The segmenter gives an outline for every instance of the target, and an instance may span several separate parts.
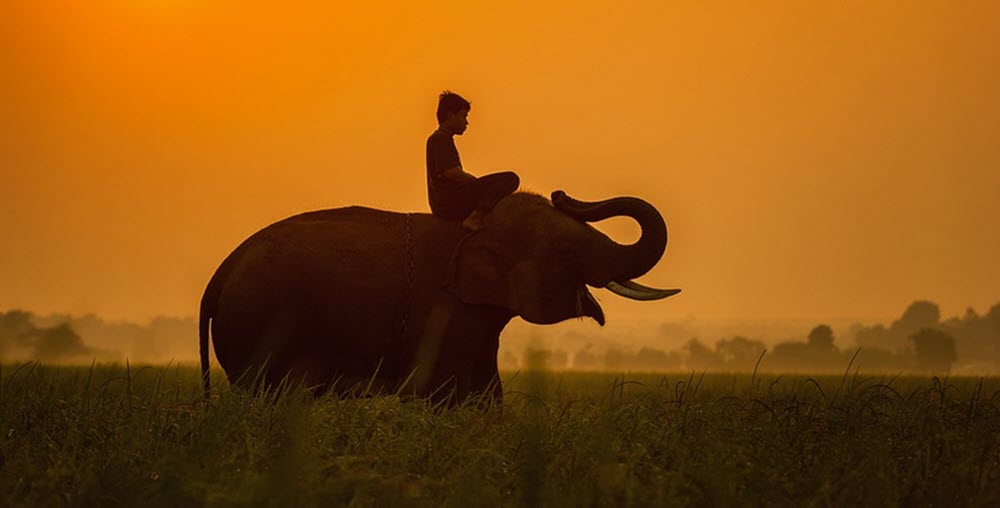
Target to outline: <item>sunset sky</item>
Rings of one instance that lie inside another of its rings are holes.
[[[803,319],[896,317],[913,299],[933,299],[949,317],[971,306],[984,313],[1000,296],[1000,2],[567,2],[562,5],[531,2],[252,2],[183,0],[49,1],[0,2],[0,309],[99,314],[112,319],[144,320],[156,315],[195,316],[202,289],[218,264],[244,238],[273,221],[307,210],[358,204],[400,211],[427,211],[423,144],[436,125],[434,111],[438,92],[452,88],[473,102],[469,128],[456,142],[468,172],[516,170],[525,188],[547,195],[556,188],[587,201],[632,194],[655,204],[669,224],[670,242],[662,263],[640,280],[648,285],[684,288],[683,294],[654,304],[628,301],[598,290],[610,322],[634,319]],[[621,242],[633,241],[639,229],[625,218],[601,226]]]

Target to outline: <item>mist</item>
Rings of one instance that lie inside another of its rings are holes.
[[[1000,374],[1000,302],[983,313],[969,307],[963,315],[943,318],[937,303],[918,299],[903,310],[898,318],[887,323],[860,323],[841,319],[822,323],[791,321],[700,320],[693,318],[598,328],[585,322],[573,322],[545,328],[516,320],[502,333],[499,360],[501,370],[517,370],[537,365],[552,370],[657,372],[674,371],[744,372],[752,371],[830,373],[856,368],[866,372],[903,372],[971,374]],[[145,323],[105,320],[93,314],[74,316],[67,314],[38,315],[24,310],[10,310],[0,315],[0,360],[7,362],[37,361],[61,364],[87,364],[95,362],[169,363],[194,363],[198,361],[197,321],[192,317],[157,317]]]

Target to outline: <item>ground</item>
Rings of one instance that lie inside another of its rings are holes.
[[[310,397],[296,390],[278,394],[254,394],[229,389],[220,371],[212,373],[218,387],[208,405],[201,400],[198,370],[190,366],[136,366],[55,367],[3,365],[0,390],[0,506],[224,506],[243,505],[308,506],[496,506],[501,505],[768,506],[1000,506],[1000,378],[895,377],[851,372],[843,376],[723,374],[603,374],[526,372],[505,374],[506,399],[502,407],[471,403],[452,409],[392,396],[339,399]]]

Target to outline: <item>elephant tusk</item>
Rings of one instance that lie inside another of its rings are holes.
[[[662,299],[679,293],[681,289],[660,289],[648,287],[630,280],[614,282],[614,281],[608,283],[606,288],[616,294],[631,299],[645,301]]]

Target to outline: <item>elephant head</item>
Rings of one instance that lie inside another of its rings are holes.
[[[681,291],[648,288],[631,280],[647,272],[659,261],[666,247],[667,231],[663,219],[653,206],[638,198],[619,197],[597,202],[582,202],[556,190],[550,200],[538,195],[521,192],[504,198],[484,220],[483,228],[467,237],[458,249],[452,280],[452,288],[464,302],[505,307],[532,324],[550,324],[577,317],[590,317],[603,326],[605,320],[603,311],[586,286],[606,288],[624,297],[641,300],[665,298]],[[638,221],[642,232],[638,241],[631,245],[620,245],[589,224],[614,216],[628,216]]]

